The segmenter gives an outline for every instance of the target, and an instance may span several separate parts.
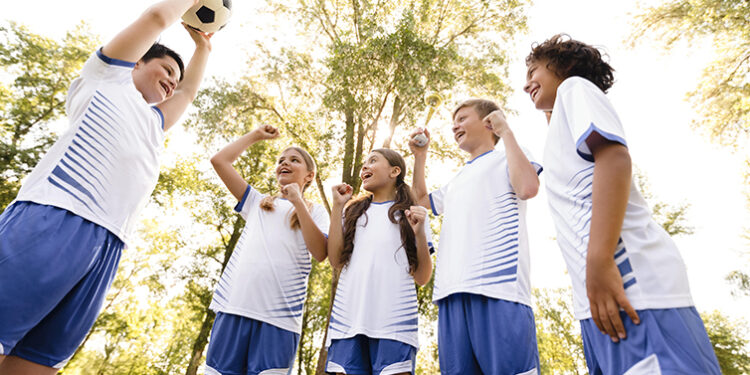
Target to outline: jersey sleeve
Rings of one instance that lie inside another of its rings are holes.
[[[85,79],[97,81],[128,82],[132,82],[132,71],[135,66],[135,62],[129,62],[110,58],[103,54],[100,47],[87,61],[81,71],[81,77]]]
[[[328,238],[328,234],[330,223],[330,218],[325,208],[321,205],[317,204],[313,206],[311,214],[313,220],[320,231]]]
[[[259,205],[264,196],[255,189],[248,184],[246,188],[245,192],[242,198],[235,207],[234,210],[240,214],[243,219],[247,220],[250,212],[252,208]]]
[[[429,194],[430,202],[431,209],[434,215],[441,215],[444,211],[444,197],[447,190],[447,185],[443,185],[440,189],[434,191]]]
[[[622,125],[610,101],[601,90],[590,82],[580,77],[570,77],[558,89],[558,99],[563,106],[565,119],[576,142],[577,153],[585,160],[593,162],[593,156],[586,143],[586,139],[594,132],[611,141],[627,146]]]
[[[533,155],[529,150],[524,147],[521,146],[520,148],[530,163],[534,168],[538,176],[542,173],[543,169],[542,165],[541,164]]]

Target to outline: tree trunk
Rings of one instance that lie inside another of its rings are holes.
[[[347,108],[345,111],[345,150],[344,150],[342,178],[343,182],[353,186],[353,176],[354,150],[355,146],[354,133],[355,127],[354,110]]]
[[[326,326],[317,365],[315,375],[325,375],[325,366],[327,358],[327,350],[325,345],[327,340],[328,329],[332,312],[333,303],[335,299],[335,296],[340,274],[339,270],[333,268],[331,283],[332,284],[331,293],[331,303],[328,309],[327,319]]]
[[[186,370],[186,375],[196,375],[199,366],[203,359],[203,353],[207,344],[211,328],[216,314],[207,307],[205,305],[206,314],[198,336],[194,342],[189,365]],[[221,271],[223,272],[233,252],[244,226],[245,221],[237,215],[232,234],[225,248],[225,256],[222,264]]]
[[[215,313],[207,308],[207,312],[203,322],[198,336],[194,343],[189,364],[186,371],[186,375],[196,375],[199,367],[203,359],[203,352],[208,341],[209,336],[215,317]]]
[[[390,148],[390,147],[394,133],[399,121],[398,119],[401,115],[404,104],[398,95],[396,95],[394,100],[391,118],[390,123],[389,134],[385,140],[382,147],[385,148]]]

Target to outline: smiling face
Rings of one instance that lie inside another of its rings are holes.
[[[135,86],[149,104],[159,103],[171,97],[173,94],[179,80],[180,72],[178,63],[171,57],[166,56],[151,59],[146,62],[142,60],[138,61],[132,72],[133,79]]]
[[[303,189],[314,177],[314,172],[308,166],[304,158],[300,152],[292,148],[288,148],[282,152],[277,161],[276,176],[278,182],[280,186],[296,183]]]
[[[554,72],[547,67],[549,61],[543,60],[535,60],[528,64],[527,73],[527,80],[524,86],[524,91],[529,94],[532,101],[537,109],[547,112],[552,111],[556,97],[557,89],[564,79],[559,77]]]
[[[372,151],[367,157],[360,171],[360,177],[362,181],[362,186],[366,191],[374,193],[378,190],[384,189],[395,189],[396,180],[401,173],[401,168],[396,166],[391,166],[389,162],[384,155],[376,151]]]
[[[464,106],[455,112],[452,130],[454,135],[454,139],[457,143],[459,148],[467,152],[471,153],[478,148],[484,145],[491,147],[494,145],[494,139],[492,136],[492,131],[488,129],[479,114],[473,106]]]

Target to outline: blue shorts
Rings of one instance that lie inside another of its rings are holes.
[[[0,215],[0,354],[15,356],[49,367],[61,368],[74,353],[93,325],[101,309],[107,291],[113,281],[124,244],[111,232],[64,209],[28,202],[15,202]]]
[[[528,305],[467,293],[454,293],[438,301],[438,344],[439,362],[442,374],[478,374],[497,375],[538,374],[539,360],[533,311]]]
[[[702,320],[694,307],[685,308],[637,310],[641,323],[636,326],[624,311],[620,313],[622,321],[627,333],[627,338],[617,343],[612,342],[609,336],[600,332],[591,318],[581,321],[585,357],[591,375],[608,374],[689,374],[717,375],[721,374],[717,359],[704,327]]]
[[[382,375],[406,373],[415,374],[416,356],[416,348],[408,344],[396,340],[370,338],[364,335],[357,335],[352,338],[333,340],[328,350],[326,373],[337,373],[370,375]]]
[[[299,334],[260,321],[237,315],[218,312],[213,325],[206,358],[206,375],[267,375],[285,375],[291,373],[299,338]]]

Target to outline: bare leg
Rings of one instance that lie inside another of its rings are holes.
[[[59,370],[54,368],[40,365],[15,356],[9,356],[0,363],[0,375],[56,375]]]
[[[5,355],[0,355],[0,364],[2,364],[2,363],[6,357]]]

